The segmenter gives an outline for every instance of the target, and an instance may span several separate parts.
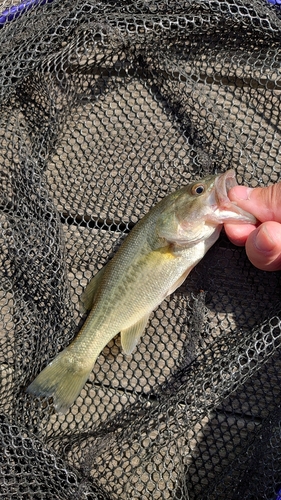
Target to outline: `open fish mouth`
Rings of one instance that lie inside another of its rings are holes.
[[[230,189],[237,185],[235,174],[235,171],[231,169],[220,175],[215,179],[215,183],[213,195],[214,197],[211,203],[213,211],[212,218],[214,222],[225,223],[225,222],[232,223],[240,223],[257,224],[257,221],[255,217],[241,208],[234,202],[229,199],[228,194]]]
[[[234,170],[229,170],[227,171],[216,178],[215,183],[216,198],[218,205],[225,202],[230,202],[228,195],[229,190],[237,185],[237,183]]]

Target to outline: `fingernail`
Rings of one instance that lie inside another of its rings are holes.
[[[261,228],[257,231],[254,243],[258,251],[265,253],[269,253],[273,250],[275,249],[275,242],[270,233],[266,227],[267,226],[261,226]]]
[[[239,188],[236,188],[236,199],[239,200],[249,200],[250,198],[251,193],[253,190],[253,188],[249,188],[244,186],[239,186]]]

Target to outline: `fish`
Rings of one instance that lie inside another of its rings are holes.
[[[256,218],[229,200],[227,192],[236,184],[235,170],[228,170],[220,175],[211,175],[187,185],[166,196],[152,208],[148,212],[133,228],[111,260],[95,275],[86,288],[82,298],[83,303],[88,315],[82,327],[73,341],[48,364],[28,387],[27,392],[37,397],[47,397],[52,398],[55,410],[60,413],[66,413],[79,395],[89,376],[100,353],[110,340],[120,333],[122,350],[128,355],[133,352],[145,329],[152,311],[181,285],[192,270],[218,238],[224,223],[256,223]]]

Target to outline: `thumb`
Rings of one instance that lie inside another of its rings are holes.
[[[231,201],[235,201],[239,207],[253,214],[260,222],[271,221],[281,222],[281,182],[266,187],[248,188],[244,186],[236,186],[229,191],[228,195]]]

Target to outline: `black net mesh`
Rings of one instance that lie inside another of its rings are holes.
[[[83,319],[78,300],[93,275],[109,260],[133,225],[164,195],[205,174],[235,168],[238,182],[255,187],[280,180],[280,63],[281,9],[265,0],[173,0],[113,1],[78,0],[30,1],[9,9],[9,0],[1,3],[0,30],[1,159],[0,238],[1,308],[0,499],[164,499],[275,500],[281,487],[280,333],[280,274],[259,271],[248,262],[244,249],[233,246],[223,234],[182,286],[151,315],[149,325],[135,351],[129,356],[123,355],[118,335],[103,350],[85,387],[67,415],[56,414],[51,401],[33,399],[25,389],[45,365],[75,336]]]

